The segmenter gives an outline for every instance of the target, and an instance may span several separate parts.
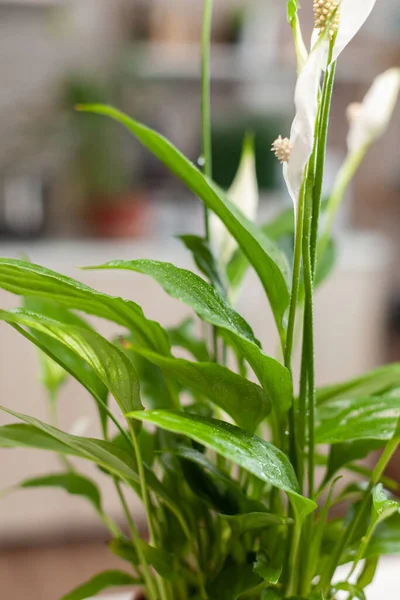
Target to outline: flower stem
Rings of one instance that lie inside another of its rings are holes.
[[[324,175],[325,161],[329,124],[330,112],[333,90],[336,68],[336,62],[334,62],[327,70],[324,80],[321,105],[321,114],[319,120],[318,148],[317,153],[313,197],[313,219],[310,243],[311,260],[313,276],[316,268],[316,254],[318,234],[320,209],[321,205],[323,181]]]
[[[213,4],[212,0],[204,0],[203,24],[202,33],[202,55],[201,78],[201,111],[202,133],[202,146],[203,172],[208,177],[212,177],[212,153],[211,138],[210,79],[210,46],[212,22],[212,8]],[[205,206],[204,210],[205,228],[205,235],[207,240],[209,240],[209,217],[208,210]]]
[[[295,328],[296,314],[298,301],[301,267],[302,245],[304,217],[305,186],[303,185],[300,193],[297,217],[295,239],[294,259],[292,283],[292,289],[290,302],[288,324],[284,357],[284,363],[287,369],[291,370],[293,344]],[[292,403],[289,413],[290,451],[291,460],[296,472],[297,472],[299,464],[299,458],[297,455],[296,430],[295,423],[295,408]]]

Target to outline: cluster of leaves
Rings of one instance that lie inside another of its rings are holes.
[[[311,582],[329,572],[329,560],[347,519],[327,521],[329,505],[353,500],[350,512],[366,497],[363,485],[354,483],[335,495],[332,483],[341,469],[369,474],[355,463],[395,435],[394,413],[400,409],[400,366],[394,364],[355,380],[319,390],[316,429],[317,444],[330,444],[329,454],[318,457],[326,472],[318,494],[330,487],[329,499],[317,514],[315,501],[301,495],[295,472],[286,454],[282,434],[293,399],[291,374],[281,363],[265,354],[248,323],[237,313],[219,289],[218,280],[239,283],[249,263],[258,271],[273,308],[278,330],[282,332],[289,297],[287,260],[280,246],[281,236],[293,234],[293,220],[286,212],[260,230],[248,223],[218,190],[163,138],[110,109],[98,108],[122,120],[222,219],[240,246],[223,275],[212,285],[196,274],[167,263],[147,260],[117,261],[93,268],[126,269],[152,277],[167,293],[187,304],[201,320],[213,327],[219,339],[238,357],[239,373],[215,361],[206,344],[195,335],[188,320],[171,331],[148,319],[136,303],[101,293],[74,280],[28,262],[9,259],[0,259],[0,288],[24,297],[24,307],[0,314],[0,318],[38,347],[46,358],[45,380],[53,398],[67,372],[80,382],[96,402],[104,436],[102,440],[71,435],[34,418],[3,408],[23,423],[0,427],[0,445],[6,447],[40,448],[92,461],[113,477],[121,492],[124,486],[132,487],[149,508],[148,517],[152,523],[150,544],[139,538],[133,524],[130,536],[125,536],[103,512],[100,494],[94,483],[73,469],[23,482],[22,487],[57,486],[88,499],[113,534],[109,549],[131,564],[134,573],[105,572],[64,598],[76,600],[112,585],[145,585],[149,598],[202,598],[233,600],[240,597],[271,599],[284,598],[290,578],[287,559],[296,523],[302,523],[310,512],[316,528],[302,576],[303,594],[315,593]],[[378,555],[399,550],[397,504],[385,495],[378,483],[369,490],[367,507],[337,560],[367,559],[357,584],[343,582],[334,589],[348,589],[360,599]],[[113,321],[123,333],[113,341],[106,340],[85,321],[82,313]],[[203,240],[190,238],[197,264],[209,275],[218,271]],[[120,424],[107,404],[111,394],[127,420],[125,426]],[[179,345],[191,359],[177,358],[174,353]],[[258,385],[244,375],[251,368],[258,378]],[[110,420],[118,429],[118,435],[110,434]],[[155,424],[156,430],[140,427],[140,423]]]
[[[17,419],[16,423],[0,427],[0,447],[37,448],[58,453],[62,467],[60,472],[23,481],[18,488],[57,487],[89,501],[111,534],[109,550],[127,563],[127,570],[103,572],[63,598],[81,600],[112,586],[137,586],[145,590],[146,600],[276,600],[287,599],[332,600],[340,590],[351,598],[365,598],[364,590],[373,578],[380,555],[400,551],[400,518],[397,501],[391,496],[396,484],[384,476],[384,470],[400,440],[400,365],[390,365],[347,382],[315,390],[312,324],[313,289],[329,274],[334,264],[334,244],[329,240],[317,258],[318,220],[329,107],[335,67],[328,68],[319,109],[318,139],[308,165],[296,216],[295,254],[287,253],[285,240],[294,238],[294,211],[287,211],[262,227],[256,226],[221,189],[162,136],[116,110],[102,105],[86,106],[85,110],[110,117],[123,125],[187,187],[222,223],[237,249],[227,262],[218,261],[208,237],[181,236],[200,274],[155,260],[114,261],[91,269],[121,269],[152,278],[172,297],[186,304],[201,322],[212,344],[195,334],[191,319],[170,330],[148,318],[135,302],[101,293],[63,275],[23,260],[0,259],[0,288],[23,298],[22,308],[0,312],[0,318],[37,347],[42,358],[42,374],[54,413],[59,390],[68,374],[78,381],[97,405],[102,439],[80,436],[4,407],[0,409]],[[283,363],[266,354],[249,324],[235,309],[233,301],[249,267],[257,273],[270,305],[285,358]],[[104,511],[99,488],[75,466],[75,458],[91,461],[112,478],[125,513],[127,531],[123,531]],[[294,390],[291,360],[296,309],[305,304],[302,377],[299,397]],[[124,496],[129,487],[143,501],[150,539],[141,538]],[[86,316],[99,317],[116,324],[115,337],[108,341],[88,323]],[[358,462],[380,447],[384,450],[373,471]],[[289,0],[288,18],[296,28],[297,1]],[[343,470],[356,475],[346,487],[336,485]],[[334,579],[338,565],[350,563],[349,577]],[[315,470],[322,474],[320,486],[315,489]],[[304,483],[306,469],[309,481],[307,492]],[[306,399],[310,415],[307,427]],[[330,511],[339,504],[340,512]]]

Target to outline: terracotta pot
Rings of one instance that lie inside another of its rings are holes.
[[[89,212],[88,218],[92,232],[96,237],[115,238],[125,238],[140,237],[145,235],[148,222],[148,198],[144,192],[123,195],[112,198],[97,199],[93,202]]]

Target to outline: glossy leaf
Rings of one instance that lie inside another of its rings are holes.
[[[254,474],[263,481],[285,491],[306,511],[314,510],[316,506],[314,502],[301,496],[298,492],[298,485],[293,468],[285,454],[273,445],[230,424],[214,419],[209,419],[177,411],[147,411],[131,413],[134,417],[172,432],[185,435],[202,444]]]
[[[97,575],[87,582],[64,596],[61,600],[86,600],[107,589],[118,587],[137,586],[141,584],[140,580],[134,578],[130,575],[120,571],[114,570],[112,571],[107,571]]]
[[[327,443],[331,444],[366,439],[377,439],[386,440],[392,437],[396,429],[397,420],[400,413],[400,395],[387,395],[385,396],[375,396],[360,398],[341,399],[328,402],[319,407],[317,414],[316,439],[317,443]]]
[[[264,391],[257,385],[224,367],[216,363],[192,362],[182,359],[163,356],[136,346],[132,346],[133,350],[161,369],[169,378],[174,379],[187,388],[203,395],[231,416],[237,424],[250,432],[254,432],[259,423],[265,418],[270,411],[270,403]]]
[[[290,300],[288,280],[289,276],[287,262],[285,257],[270,240],[263,235],[227,198],[225,194],[210,181],[164,137],[135,121],[126,115],[110,106],[98,105],[83,105],[80,109],[110,117],[119,122],[131,131],[135,137],[157,157],[173,173],[194,193],[202,200],[209,210],[213,211],[217,215],[245,253],[259,276],[269,299],[275,318],[278,329],[283,337],[285,328],[284,316]]]
[[[88,500],[94,507],[99,514],[102,514],[101,496],[96,484],[87,477],[74,472],[69,472],[67,473],[60,473],[48,475],[46,476],[27,479],[20,484],[20,487],[25,488],[31,488],[54,487],[63,489],[70,494],[80,496]]]
[[[379,394],[385,392],[390,389],[396,387],[400,387],[400,363],[394,363],[369,372],[345,382],[320,388],[317,393],[317,399],[318,403],[322,404],[332,399],[348,398],[358,396],[363,396]]]
[[[182,235],[178,237],[192,253],[195,263],[198,268],[207,278],[214,288],[218,290],[218,292],[224,295],[224,285],[221,273],[208,244],[205,239],[194,235]]]
[[[175,555],[158,548],[152,546],[143,540],[139,540],[140,548],[146,559],[148,564],[152,566],[163,578],[172,580],[176,579],[180,576],[180,565]],[[111,551],[117,556],[136,566],[140,565],[140,561],[136,549],[130,541],[124,538],[114,538],[108,545]]]
[[[84,438],[66,433],[35,418],[0,406],[1,410],[28,424],[29,428],[13,425],[0,427],[0,446],[7,447],[33,447],[41,449],[50,449],[65,454],[69,454],[90,460],[124,479],[138,480],[136,461],[132,457],[132,453],[129,453],[122,448],[105,441],[92,438]]]
[[[276,585],[279,581],[282,571],[282,567],[277,567],[272,564],[271,565],[271,561],[267,555],[262,549],[256,554],[256,559],[253,566],[253,571],[261,577],[265,582],[269,584]]]
[[[147,260],[137,260],[135,261],[114,261],[98,267],[90,268],[113,269],[124,269],[136,271],[150,276],[158,282],[164,288],[167,293],[191,306],[202,319],[225,330],[227,334],[233,336],[235,345],[239,347],[256,374],[263,388],[269,395],[275,411],[279,413],[289,410],[292,399],[292,386],[289,371],[280,363],[264,354],[254,336],[250,327],[242,317],[235,312],[219,294],[200,277],[189,271],[178,268],[171,264]]]
[[[394,516],[378,525],[368,546],[365,553],[365,557],[368,558],[381,555],[394,555],[400,554],[400,514],[395,514]]]
[[[11,324],[28,327],[53,338],[64,345],[86,362],[112,394],[115,398],[124,412],[143,408],[140,399],[140,389],[137,374],[131,362],[124,352],[108,341],[99,334],[89,329],[63,324],[40,315],[22,310],[17,310],[10,312],[0,311],[0,319]]]
[[[0,288],[18,295],[38,297],[44,299],[49,299],[61,306],[82,311],[111,321],[123,326],[135,332],[140,338],[142,344],[159,352],[168,354],[170,350],[168,335],[159,324],[146,318],[141,308],[133,302],[99,292],[75,280],[40,266],[20,260],[0,258]]]

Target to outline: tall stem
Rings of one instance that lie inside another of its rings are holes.
[[[321,115],[319,121],[318,149],[317,151],[315,176],[313,196],[313,225],[311,233],[310,246],[312,270],[314,275],[316,267],[316,252],[318,236],[319,220],[325,164],[325,160],[329,125],[330,112],[333,90],[336,68],[336,61],[328,69],[325,76],[322,95]]]
[[[295,239],[294,262],[293,269],[292,286],[287,333],[284,357],[284,365],[291,371],[292,356],[296,314],[298,301],[301,267],[302,244],[304,219],[305,186],[303,185],[300,193],[297,217]],[[290,452],[292,463],[297,471],[299,460],[297,453],[296,431],[295,424],[295,408],[292,403],[289,413],[290,445]]]
[[[143,504],[145,509],[149,532],[150,544],[156,546],[156,538],[153,520],[153,513],[150,500],[150,496],[148,491],[144,468],[137,436],[136,432],[130,419],[128,419],[128,425],[135,451],[138,468]],[[164,580],[159,576],[156,576],[161,598],[163,600],[167,600],[168,596],[165,586]]]
[[[141,540],[134,522],[132,518],[125,498],[119,482],[115,477],[114,479],[114,483],[124,511],[133,543],[137,552],[143,572],[143,576],[146,584],[146,590],[151,600],[157,600],[157,591],[152,577],[150,571],[148,563],[141,546]]]
[[[202,148],[203,171],[206,176],[212,177],[212,158],[211,135],[211,130],[210,87],[210,48],[212,20],[212,8],[213,4],[212,0],[204,0],[203,24],[202,35],[202,56],[201,79],[201,102]],[[208,209],[204,207],[205,231],[206,239],[209,240],[209,218]]]

